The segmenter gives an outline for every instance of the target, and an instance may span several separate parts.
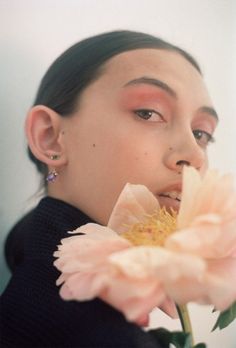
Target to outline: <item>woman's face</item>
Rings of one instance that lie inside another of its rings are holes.
[[[106,64],[100,77],[87,88],[82,95],[76,112],[69,118],[63,118],[64,134],[68,159],[67,165],[63,170],[63,189],[61,198],[79,208],[99,223],[106,224],[113,207],[121,191],[126,183],[146,185],[158,199],[161,205],[178,209],[181,190],[182,170],[183,164],[191,164],[203,174],[207,167],[207,148],[217,123],[217,118],[203,80],[197,70],[183,57],[177,53],[158,49],[139,49],[120,54],[109,60]]]

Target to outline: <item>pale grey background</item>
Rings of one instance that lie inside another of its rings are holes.
[[[213,100],[221,119],[220,126],[216,134],[216,144],[210,147],[210,165],[224,172],[232,172],[236,175],[235,147],[236,143],[236,28],[236,0],[94,0],[0,0],[0,41],[1,45],[0,114],[1,119],[0,128],[1,179],[0,184],[0,245],[2,245],[8,231],[15,221],[38,200],[32,196],[37,190],[39,183],[39,177],[27,158],[25,149],[26,145],[24,134],[24,118],[34,98],[39,81],[49,65],[61,52],[74,43],[85,37],[102,32],[117,29],[129,29],[147,32],[161,37],[179,45],[193,54],[200,63]],[[210,307],[191,306],[196,341],[207,341],[210,348],[236,348],[236,327],[235,323],[222,332],[209,333],[215,318],[210,313]],[[157,312],[152,315],[152,325],[167,325],[170,329],[178,327],[178,322],[174,322]],[[0,290],[3,290],[9,278],[4,261],[1,247],[0,258],[1,283]]]

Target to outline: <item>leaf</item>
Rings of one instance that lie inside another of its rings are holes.
[[[216,322],[212,330],[213,331],[217,328],[221,329],[219,330],[223,329],[229,325],[229,324],[233,322],[233,321],[236,317],[236,302],[234,302],[228,309],[220,313],[219,317],[218,317]]]
[[[161,329],[156,329],[148,331],[155,339],[158,343],[162,345],[163,348],[169,348],[169,347],[171,343],[177,348],[206,348],[206,345],[202,343],[197,344],[196,346],[192,347],[191,342],[191,337],[189,333],[179,332],[180,331],[171,332],[163,328],[159,328]]]
[[[172,333],[167,330],[163,328],[158,328],[160,329],[153,329],[148,331],[157,342],[162,345],[163,348],[169,348],[169,343],[170,345]]]

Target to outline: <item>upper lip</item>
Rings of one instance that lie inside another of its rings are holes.
[[[178,195],[181,194],[182,190],[182,185],[181,183],[177,183],[175,184],[174,184],[167,186],[159,191],[157,194],[157,196],[169,196],[168,193],[172,192],[176,192]]]

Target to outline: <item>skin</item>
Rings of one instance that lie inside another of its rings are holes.
[[[106,62],[103,74],[84,91],[75,112],[68,118],[60,118],[60,124],[58,132],[62,146],[61,155],[66,157],[65,163],[57,168],[59,175],[55,183],[48,186],[48,195],[65,201],[79,208],[97,222],[103,224],[107,223],[113,207],[122,189],[127,182],[134,184],[144,184],[156,195],[161,205],[178,209],[179,205],[178,200],[163,196],[170,191],[181,192],[182,169],[184,164],[194,166],[203,174],[207,168],[208,162],[207,156],[208,134],[212,135],[217,124],[216,115],[212,108],[212,103],[201,75],[187,60],[178,53],[155,49],[140,49],[119,54]],[[154,84],[153,80],[136,80],[144,77],[160,81],[166,85],[158,86],[159,82]],[[50,168],[53,162],[47,162]],[[203,132],[194,134],[198,130]]]

